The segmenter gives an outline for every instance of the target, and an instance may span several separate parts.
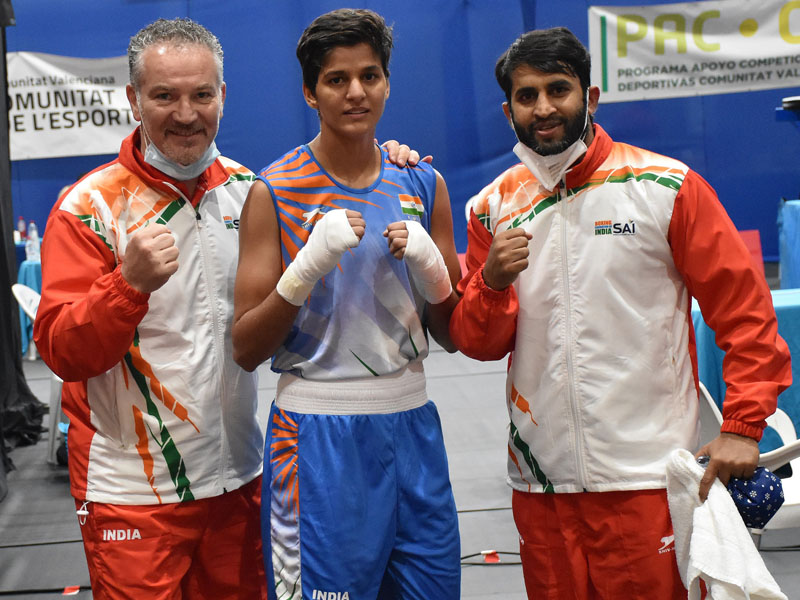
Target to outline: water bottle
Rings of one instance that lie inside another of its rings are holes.
[[[19,235],[20,241],[24,241],[27,237],[26,232],[26,226],[24,218],[20,216],[17,223],[17,231]]]
[[[28,234],[25,247],[26,255],[26,260],[40,260],[40,241],[38,235],[38,231],[35,222],[31,220],[28,226],[27,232]]]

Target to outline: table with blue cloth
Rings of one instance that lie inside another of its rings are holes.
[[[26,258],[25,242],[15,242],[16,259],[17,269],[18,273],[21,265],[21,264]]]
[[[792,385],[778,397],[778,405],[792,420],[796,429],[800,432],[800,289],[772,290],[773,303],[777,316],[779,333],[787,343],[792,357]],[[714,332],[704,322],[697,303],[693,300],[692,311],[692,318],[695,329],[699,377],[721,409],[727,386],[723,380],[722,365],[724,353],[716,345]],[[773,449],[781,445],[779,436],[769,427],[765,432],[759,447],[762,453]]]
[[[31,288],[41,294],[42,281],[40,260],[26,260],[21,263],[18,272],[18,282]],[[22,349],[22,354],[25,355],[28,350],[29,343],[32,339],[33,331],[33,322],[20,307],[20,321]]]
[[[782,289],[791,289],[800,288],[800,238],[800,200],[787,200],[780,203],[778,214],[780,285]]]

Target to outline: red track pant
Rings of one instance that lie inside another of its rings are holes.
[[[133,599],[155,600],[192,599],[252,599],[267,598],[261,548],[259,511],[261,476],[243,487],[217,497],[178,503],[147,506],[89,503],[85,506],[89,513],[81,526],[94,599]],[[80,508],[84,503],[76,500],[76,507]]]
[[[528,599],[577,600],[600,599],[606,600],[633,599],[661,600],[686,599],[687,592],[681,581],[676,561],[673,533],[665,489],[593,493],[548,494],[513,492],[513,513],[520,536],[520,550]]]

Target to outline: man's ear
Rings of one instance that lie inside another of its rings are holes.
[[[509,124],[512,128],[513,130],[513,121],[510,106],[508,102],[503,102],[502,105],[503,112],[507,119]]]
[[[226,97],[226,86],[225,82],[223,82],[220,89],[220,104],[219,117],[222,118],[223,114],[223,110],[224,104]]]
[[[137,121],[141,122],[141,116],[135,90],[131,84],[126,84],[126,95],[130,105],[133,117]]]
[[[308,106],[316,111],[318,108],[318,103],[314,94],[307,86],[304,82],[302,88],[304,98]]]
[[[590,86],[588,89],[588,111],[590,115],[593,115],[597,109],[599,101],[600,93],[599,87],[595,86]]]

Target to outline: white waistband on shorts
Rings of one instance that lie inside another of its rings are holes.
[[[278,408],[298,413],[342,415],[353,414],[386,414],[414,409],[424,405],[428,401],[424,370],[421,362],[411,363],[401,370],[393,374],[366,378],[326,381],[318,381],[306,380],[286,372],[281,374],[277,385],[276,404]]]

